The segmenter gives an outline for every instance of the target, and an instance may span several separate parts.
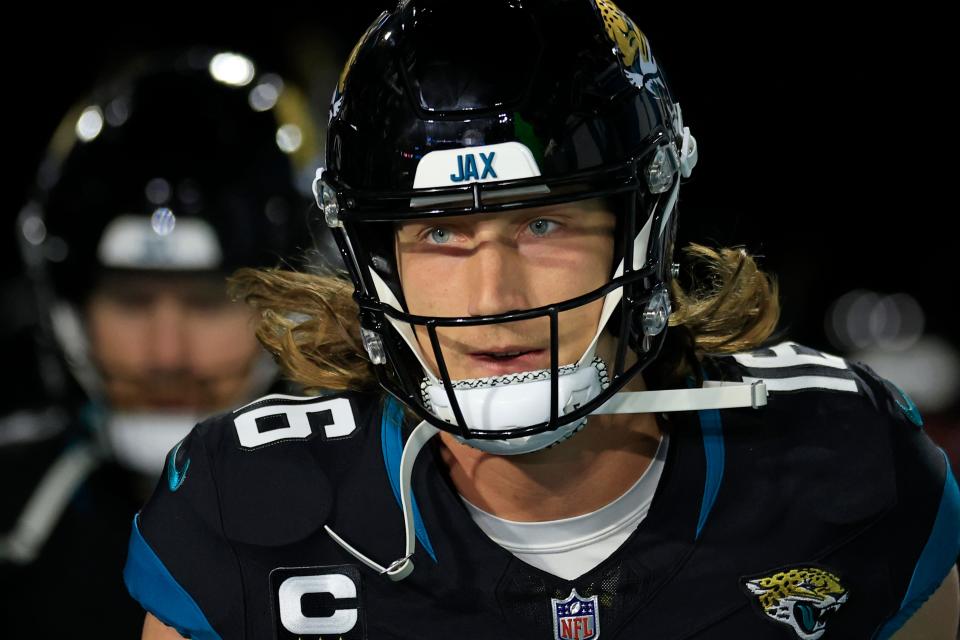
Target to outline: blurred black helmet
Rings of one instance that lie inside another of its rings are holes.
[[[52,285],[55,297],[78,303],[105,269],[161,271],[231,271],[240,266],[272,266],[294,256],[304,245],[309,174],[317,156],[316,133],[306,113],[302,96],[277,74],[263,73],[250,59],[239,54],[196,49],[139,60],[103,81],[62,120],[38,173],[34,196],[21,214],[18,228],[27,265]]]
[[[317,133],[298,87],[276,74],[263,71],[246,55],[197,48],[143,57],[108,75],[65,116],[53,137],[37,174],[34,192],[17,219],[17,237],[40,311],[39,358],[50,401],[72,403],[76,398],[74,380],[87,400],[88,422],[107,437],[114,452],[136,469],[155,472],[165,453],[202,416],[184,408],[112,406],[107,387],[109,373],[95,359],[84,304],[100,284],[122,280],[136,287],[140,275],[200,276],[193,282],[216,283],[212,295],[218,298],[223,277],[240,267],[280,266],[288,262],[316,262],[314,256],[306,256],[309,191],[318,156]],[[216,379],[242,375],[249,392],[259,396],[276,380],[276,366],[264,351],[234,366],[240,369],[204,372],[207,387]],[[166,284],[181,289],[184,278],[171,278]],[[138,385],[152,373],[136,371]]]

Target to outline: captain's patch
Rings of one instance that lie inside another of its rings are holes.
[[[362,612],[361,576],[356,567],[349,565],[289,568],[283,567],[273,569],[269,576],[276,636],[277,640],[322,640],[336,638],[340,640],[363,640],[367,637]]]

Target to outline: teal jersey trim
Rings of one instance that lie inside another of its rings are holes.
[[[163,623],[173,628],[184,637],[200,640],[221,640],[220,636],[212,627],[204,614],[193,598],[173,577],[143,537],[139,529],[137,513],[134,517],[128,549],[128,555],[123,574],[125,584],[131,596]]]
[[[701,531],[707,520],[716,500],[723,479],[725,460],[725,450],[721,417],[718,409],[699,411],[706,461],[706,475],[703,496],[696,532],[696,538],[699,538]]]
[[[910,396],[899,387],[895,385],[893,385],[899,393],[901,397],[895,399],[897,404],[913,424],[919,428],[924,426],[923,420],[918,408]]]
[[[718,409],[698,411],[706,461],[706,474],[702,499],[696,532],[696,538],[698,539],[716,500],[723,479],[725,462],[725,449],[721,415]],[[707,375],[704,370],[702,379],[707,380]],[[688,381],[690,387],[693,381]]]
[[[402,407],[398,401],[391,396],[387,395],[384,404],[381,426],[381,443],[384,463],[391,487],[397,503],[402,506],[400,492],[400,468],[404,444],[402,435],[403,413]],[[411,496],[414,519],[416,537],[433,560],[437,562],[436,556],[420,514],[415,496]]]
[[[917,562],[899,611],[883,626],[875,637],[878,640],[887,640],[909,619],[938,588],[957,561],[960,554],[960,492],[945,452],[941,449],[946,467],[946,475],[941,499],[931,532]]]

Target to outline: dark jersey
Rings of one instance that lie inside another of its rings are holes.
[[[144,491],[136,488],[144,482],[133,473],[104,458],[95,445],[72,429],[43,440],[0,446],[0,478],[4,487],[0,502],[0,618],[3,638],[61,638],[65,620],[74,629],[84,629],[102,638],[137,638],[143,625],[143,611],[124,589],[120,578],[124,566],[130,521],[143,501]]]
[[[672,413],[661,424],[671,433],[666,462],[648,515],[615,553],[584,575],[569,581],[531,567],[490,540],[474,523],[444,473],[437,449],[426,448],[413,468],[417,543],[412,575],[396,583],[357,562],[328,536],[326,525],[361,552],[385,565],[402,555],[404,527],[399,501],[400,452],[410,429],[396,401],[372,395],[344,394],[318,398],[269,397],[199,425],[169,456],[163,480],[134,521],[125,576],[130,593],[161,620],[193,638],[412,639],[518,638],[563,640],[657,638],[886,638],[941,584],[960,552],[960,496],[945,456],[925,435],[919,415],[907,396],[867,368],[787,342],[767,350],[705,361],[705,376],[711,380],[766,380],[771,395],[765,408]]]

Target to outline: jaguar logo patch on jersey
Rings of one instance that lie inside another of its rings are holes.
[[[829,570],[811,566],[784,569],[770,574],[743,578],[741,584],[746,591],[769,619],[791,627],[800,640],[818,640],[826,631],[828,622],[848,599],[848,592],[837,575]]]
[[[593,640],[599,637],[599,617],[598,596],[583,599],[574,588],[567,599],[562,600],[551,598],[551,604],[554,627],[554,640]]]
[[[361,602],[361,577],[357,568],[349,565],[336,566],[322,566],[273,569],[269,575],[276,640],[362,640],[366,638]]]

